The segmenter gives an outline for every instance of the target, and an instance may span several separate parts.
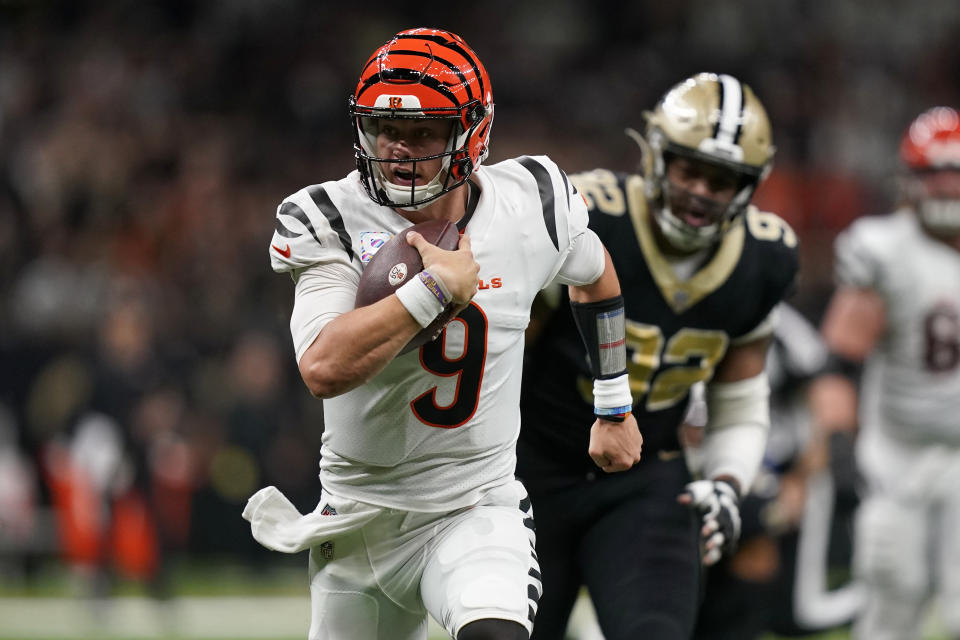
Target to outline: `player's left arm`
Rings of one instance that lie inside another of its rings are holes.
[[[770,389],[765,370],[766,356],[778,315],[774,307],[794,286],[797,269],[797,236],[786,222],[773,214],[760,211],[751,206],[747,211],[745,224],[758,259],[764,267],[762,280],[758,282],[768,309],[772,309],[754,329],[736,340],[716,368],[714,376],[707,388],[706,401],[709,416],[701,445],[702,479],[689,484],[678,500],[697,509],[703,521],[701,531],[704,564],[710,565],[734,551],[740,534],[739,499],[748,492],[762,461],[770,425],[769,404]]]
[[[595,245],[590,251],[601,251],[603,258],[603,272],[591,283],[570,286],[569,293],[575,320],[586,347],[594,380],[594,409],[596,420],[592,426],[588,454],[604,472],[625,471],[640,461],[643,439],[632,411],[632,398],[626,366],[624,305],[618,278],[609,254],[592,231],[587,230],[579,242]],[[576,275],[577,269],[570,268],[572,260],[568,257],[561,275],[571,282]]]
[[[748,491],[761,462],[769,425],[769,386],[765,372],[766,354],[773,337],[768,335],[731,347],[718,365],[715,375],[707,388],[707,403],[709,419],[705,435],[705,477],[729,482],[741,496]],[[736,438],[736,447],[731,443],[723,447],[722,440]],[[717,438],[722,442],[716,445]]]
[[[707,388],[707,403],[709,418],[701,446],[703,465],[703,479],[690,483],[678,498],[681,503],[697,509],[702,518],[701,537],[704,564],[711,565],[735,549],[740,533],[739,500],[748,490],[761,463],[769,428],[769,386],[765,372],[766,353],[771,341],[769,334],[731,347],[718,366],[714,377]]]
[[[597,233],[589,227],[590,217],[586,202],[559,167],[548,158],[541,156],[534,160],[526,159],[526,166],[535,161],[545,172],[537,181],[542,192],[547,183],[543,176],[549,176],[549,183],[553,189],[553,207],[554,223],[549,231],[555,247],[559,250],[558,259],[548,281],[568,285],[570,302],[575,321],[584,343],[594,382],[594,411],[596,419],[592,427],[588,452],[594,462],[606,472],[626,471],[640,460],[643,439],[632,412],[632,399],[626,367],[625,324],[624,305],[619,282],[612,259]]]
[[[763,274],[755,283],[762,308],[767,310],[750,331],[735,338],[723,359],[719,362],[707,387],[706,400],[709,418],[705,431],[702,449],[704,479],[713,482],[723,482],[732,489],[733,496],[738,498],[748,492],[762,460],[770,424],[769,409],[770,390],[765,370],[767,352],[780,316],[777,304],[794,288],[798,265],[798,243],[796,235],[787,223],[774,214],[760,211],[751,206],[747,211],[745,227],[750,235],[751,258],[763,266]]]
[[[587,211],[583,199],[575,196],[571,201],[570,220],[574,229],[580,220],[584,227],[581,233],[573,236],[570,249],[557,275],[557,281],[569,285],[569,298],[576,325],[584,342],[594,382],[593,388],[595,421],[591,427],[588,453],[595,464],[607,473],[628,470],[640,460],[643,439],[632,411],[632,398],[626,366],[625,325],[625,308],[618,277],[610,255],[594,231],[586,227]]]

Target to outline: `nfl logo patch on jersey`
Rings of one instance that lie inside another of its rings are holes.
[[[338,515],[334,507],[326,503],[321,510],[321,516],[333,516]]]
[[[380,248],[390,239],[391,233],[380,231],[368,231],[360,233],[360,258],[362,263],[365,264],[369,262]]]
[[[333,542],[329,541],[325,541],[319,545],[319,549],[322,557],[325,559],[329,560],[333,559],[334,555],[334,546]]]

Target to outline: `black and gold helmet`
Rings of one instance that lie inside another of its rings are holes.
[[[666,239],[679,250],[689,251],[705,248],[716,242],[748,205],[757,186],[769,174],[775,149],[772,143],[771,128],[765,109],[750,87],[731,76],[700,72],[669,89],[652,112],[645,112],[647,123],[644,169],[647,197],[654,205],[654,216]],[[730,202],[702,204],[712,210],[709,224],[693,226],[672,212],[671,203],[681,196],[668,180],[666,168],[670,159],[678,156],[732,170],[738,178],[737,193]]]

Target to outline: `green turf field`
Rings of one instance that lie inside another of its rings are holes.
[[[86,592],[87,582],[53,564],[36,571],[27,579],[11,580],[0,575],[0,640],[304,640],[309,624],[309,603],[306,580],[306,569],[295,564],[254,568],[225,563],[186,563],[171,573],[171,597],[162,600],[150,596],[141,584],[121,581],[111,585],[111,598],[91,598]],[[575,609],[568,640],[603,640],[592,623],[593,615],[588,599],[583,597]],[[815,636],[806,636],[806,640],[850,640],[849,631],[842,630]],[[441,640],[448,636],[431,620],[429,640]],[[923,640],[944,640],[945,636],[932,629]],[[782,640],[773,635],[762,640]]]

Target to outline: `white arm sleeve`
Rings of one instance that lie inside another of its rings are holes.
[[[554,281],[568,285],[580,286],[593,283],[604,273],[605,264],[604,247],[597,235],[590,229],[586,229],[583,233],[573,240],[569,251]]]
[[[722,475],[729,475],[739,482],[742,496],[748,492],[762,461],[770,424],[769,411],[769,386],[765,372],[754,377],[727,383],[709,383],[707,390],[708,421],[702,444],[703,476],[711,480]]]
[[[291,316],[290,327],[297,359],[298,362],[325,325],[336,317],[353,309],[360,275],[345,263],[333,262],[314,265],[300,272],[296,282],[294,307]]]

